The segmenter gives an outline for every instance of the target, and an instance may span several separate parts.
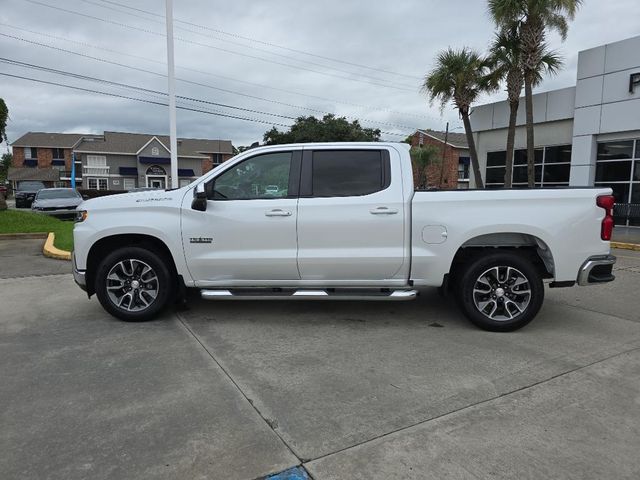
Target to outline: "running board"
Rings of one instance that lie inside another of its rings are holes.
[[[403,301],[415,299],[418,294],[416,290],[346,289],[310,290],[303,289],[299,290],[289,289],[201,289],[201,298],[208,300],[346,300],[369,301],[374,300],[383,301]]]

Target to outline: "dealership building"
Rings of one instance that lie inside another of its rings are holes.
[[[533,95],[535,135],[535,169],[536,185],[546,187],[577,186],[603,186],[612,188],[616,199],[615,218],[618,225],[640,226],[640,36],[600,46],[579,52],[576,86]],[[503,187],[506,159],[506,141],[509,112],[507,101],[475,107],[471,116],[481,170],[488,188]],[[527,185],[527,165],[524,99],[521,99],[517,120],[513,173],[514,187]]]

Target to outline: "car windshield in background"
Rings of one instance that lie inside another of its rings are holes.
[[[45,189],[39,191],[37,195],[37,200],[47,199],[70,198],[78,198],[78,194],[75,190],[69,189]]]
[[[23,181],[18,183],[18,190],[22,190],[35,191],[46,188],[42,182],[27,181]]]

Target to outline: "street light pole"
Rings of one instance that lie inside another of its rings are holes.
[[[166,19],[167,41],[168,86],[169,108],[170,132],[171,182],[171,188],[178,188],[179,184],[178,179],[177,140],[176,108],[175,91],[175,77],[174,54],[173,29],[173,15],[172,0],[166,0]]]

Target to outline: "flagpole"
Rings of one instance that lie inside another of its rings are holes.
[[[167,41],[168,86],[169,108],[170,131],[171,183],[171,188],[178,188],[179,184],[178,177],[177,142],[176,108],[175,91],[175,77],[174,54],[173,29],[173,15],[172,0],[166,0],[166,19]]]

